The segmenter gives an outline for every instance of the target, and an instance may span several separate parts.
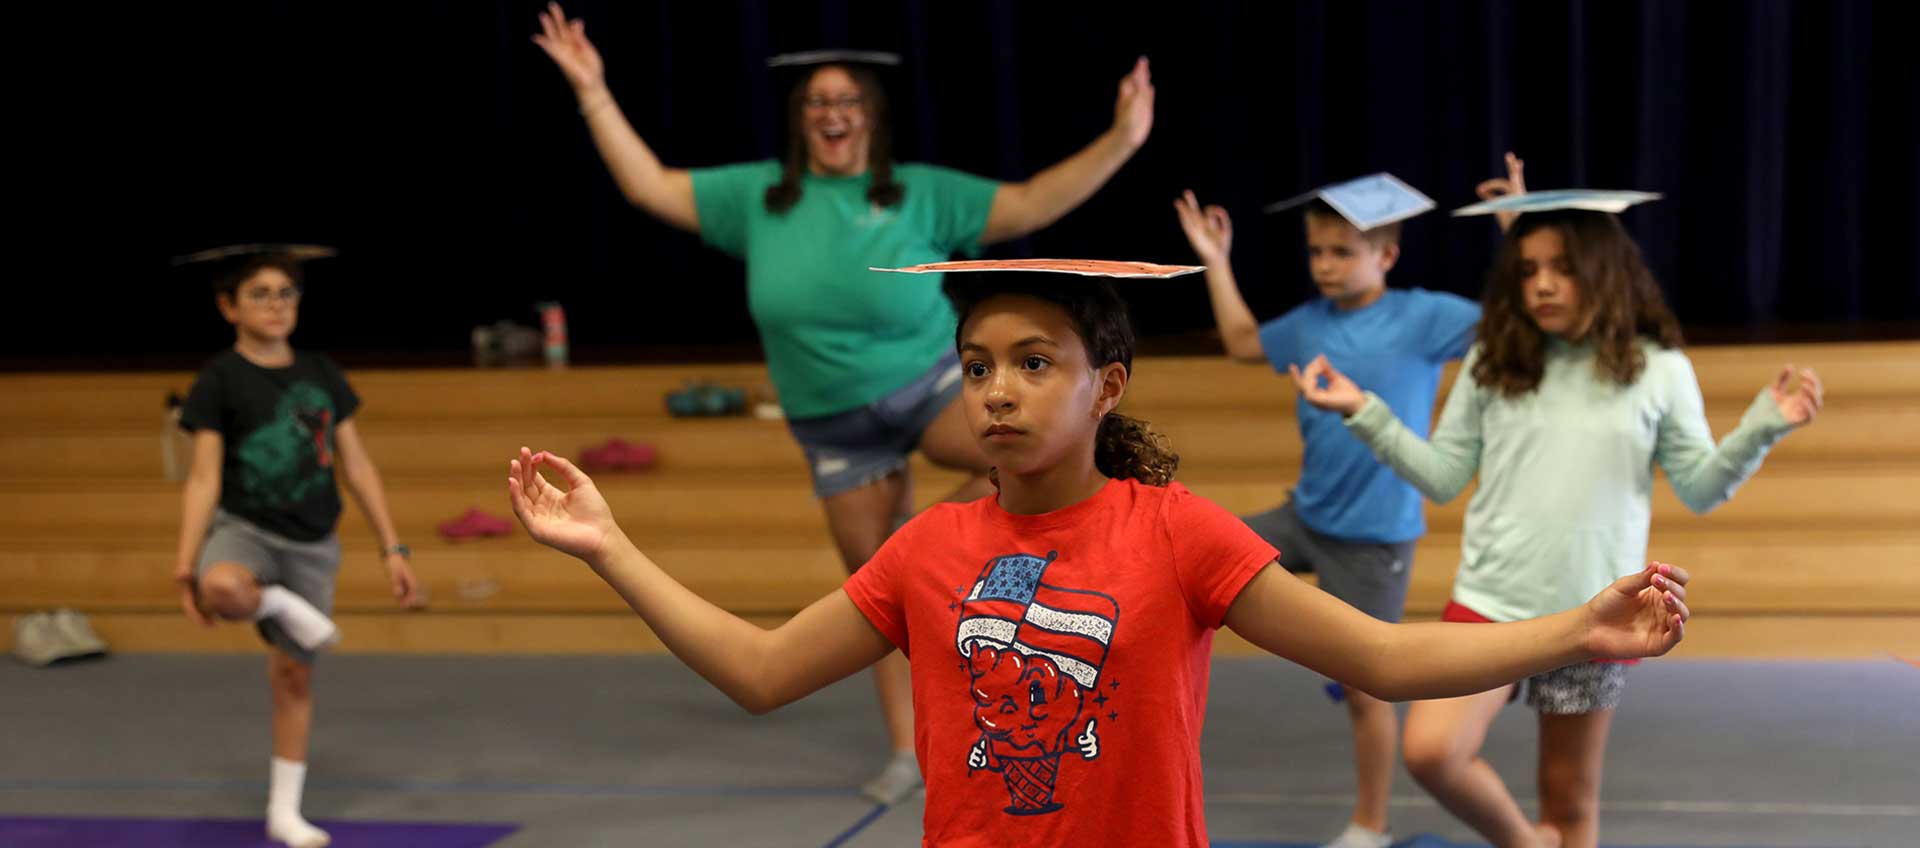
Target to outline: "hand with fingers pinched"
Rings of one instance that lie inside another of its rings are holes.
[[[566,458],[547,452],[534,453],[523,446],[519,458],[510,461],[508,495],[515,515],[535,540],[557,550],[590,562],[605,553],[622,534],[607,504],[590,478]],[[556,487],[539,472],[543,467],[551,468],[568,487],[564,490]]]
[[[1289,372],[1298,390],[1307,402],[1319,409],[1337,412],[1349,417],[1359,412],[1366,400],[1365,392],[1350,379],[1333,367],[1324,354],[1315,358],[1303,369],[1296,365],[1289,365]]]
[[[1690,612],[1685,600],[1690,575],[1685,569],[1656,561],[1636,573],[1618,579],[1587,603],[1587,647],[1597,657],[1613,659],[1634,659],[1664,655],[1681,641]]]
[[[1811,423],[1821,409],[1823,402],[1823,387],[1816,373],[1808,367],[1796,370],[1789,364],[1784,367],[1768,390],[1780,413],[1789,424],[1797,428]]]
[[[1216,205],[1201,207],[1194,192],[1188,189],[1174,203],[1180,224],[1197,257],[1208,266],[1224,265],[1228,262],[1233,234],[1231,218],[1223,207]]]
[[[1479,183],[1474,191],[1481,200],[1492,200],[1503,196],[1525,194],[1524,163],[1516,154],[1510,151],[1504,157],[1507,173],[1506,178],[1492,178]],[[1502,233],[1510,230],[1519,213],[1513,212],[1498,212],[1495,216]]]

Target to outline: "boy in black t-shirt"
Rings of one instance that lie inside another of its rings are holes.
[[[199,373],[182,410],[181,427],[194,435],[192,467],[184,488],[183,519],[175,572],[187,616],[210,627],[216,618],[255,622],[268,646],[274,747],[267,824],[269,838],[300,848],[328,845],[329,835],[305,821],[299,811],[312,711],[311,666],[317,653],[337,641],[340,633],[329,617],[340,550],[335,531],[341,507],[335,473],[336,466],[378,535],[396,601],[409,608],[420,604],[406,546],[400,543],[386,506],[383,485],[351,419],[360,402],[337,365],[322,355],[295,351],[287,342],[297,320],[304,260],[332,254],[332,250],[286,245],[249,245],[209,251],[183,259],[213,272],[217,305],[236,331],[234,347],[214,357]]]

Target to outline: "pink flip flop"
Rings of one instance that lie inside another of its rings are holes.
[[[508,519],[488,514],[476,508],[470,508],[458,517],[441,523],[438,528],[440,535],[449,540],[461,540],[509,535],[512,529],[512,522]]]
[[[597,447],[583,448],[580,453],[581,466],[590,471],[630,471],[643,470],[653,465],[656,455],[654,446],[647,443],[634,443],[615,437]]]

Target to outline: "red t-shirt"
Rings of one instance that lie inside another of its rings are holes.
[[[1213,634],[1241,589],[1277,553],[1229,512],[1176,484],[1161,488],[1116,479],[1091,498],[1055,512],[1029,516],[1006,513],[994,498],[932,507],[897,532],[843,587],[862,613],[911,659],[916,752],[927,783],[923,846],[1095,845],[1205,848],[1200,747]]]

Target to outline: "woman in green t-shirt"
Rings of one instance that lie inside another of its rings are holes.
[[[959,368],[950,343],[956,322],[935,274],[899,280],[865,270],[941,260],[1042,229],[1085,201],[1144,143],[1152,127],[1154,94],[1145,57],[1120,81],[1112,126],[1083,150],[1022,182],[1003,183],[933,166],[893,162],[885,96],[872,69],[854,58],[816,63],[788,98],[790,136],[781,160],[691,170],[666,167],[633,129],[606,86],[603,60],[584,32],[584,24],[550,3],[535,39],[570,82],[597,149],[622,192],[633,205],[746,261],[750,305],[791,430],[804,451],[836,545],[850,573],[866,562],[912,511],[907,459],[916,449],[937,465],[973,473],[949,500],[972,500],[990,493],[987,464],[958,404]],[[896,802],[921,786],[913,756],[910,683],[904,658],[895,653],[875,669],[895,757],[865,791],[880,802]]]

